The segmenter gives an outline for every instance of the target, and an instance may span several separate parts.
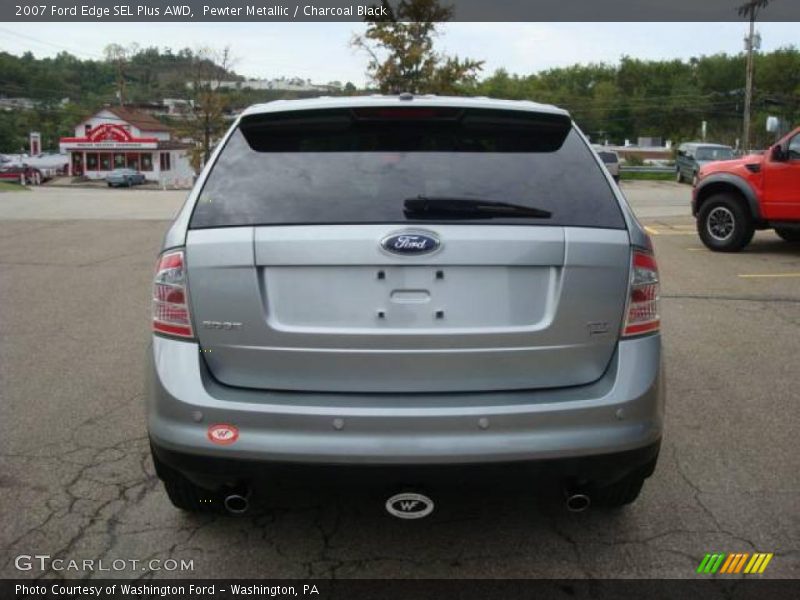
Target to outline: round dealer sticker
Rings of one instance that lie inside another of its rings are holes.
[[[233,443],[238,439],[239,433],[238,429],[236,426],[229,424],[217,424],[209,426],[207,434],[209,440],[213,443],[221,445],[228,445]]]

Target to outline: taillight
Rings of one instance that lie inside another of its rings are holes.
[[[660,319],[658,311],[659,287],[658,268],[654,257],[650,252],[639,249],[633,249],[631,271],[623,337],[632,336],[658,331],[660,327]]]
[[[152,298],[153,306],[153,330],[159,332],[187,338],[193,337],[188,301],[184,250],[171,250],[162,255],[158,260],[155,272]]]

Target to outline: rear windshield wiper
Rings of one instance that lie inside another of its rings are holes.
[[[404,200],[404,212],[406,217],[413,218],[429,218],[448,217],[468,219],[473,218],[491,218],[495,217],[518,218],[532,218],[547,219],[553,215],[550,211],[522,205],[481,199],[450,197],[439,197],[419,195],[415,198],[408,198]]]

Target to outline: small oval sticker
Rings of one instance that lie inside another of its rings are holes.
[[[426,517],[434,511],[434,503],[432,499],[422,494],[414,493],[401,493],[390,497],[386,502],[386,510],[393,516],[403,519],[417,519]]]
[[[221,445],[228,445],[233,443],[238,439],[239,431],[236,426],[229,424],[216,424],[210,426],[207,433],[208,439],[213,443]]]

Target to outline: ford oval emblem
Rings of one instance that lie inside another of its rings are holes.
[[[415,493],[401,493],[390,497],[386,502],[386,510],[393,516],[403,519],[417,519],[425,517],[432,513],[434,509],[434,505],[433,500],[423,494]]]
[[[381,247],[388,252],[395,254],[406,255],[418,255],[431,253],[439,249],[441,245],[439,238],[431,232],[411,231],[405,231],[392,234],[388,236],[381,241]]]

